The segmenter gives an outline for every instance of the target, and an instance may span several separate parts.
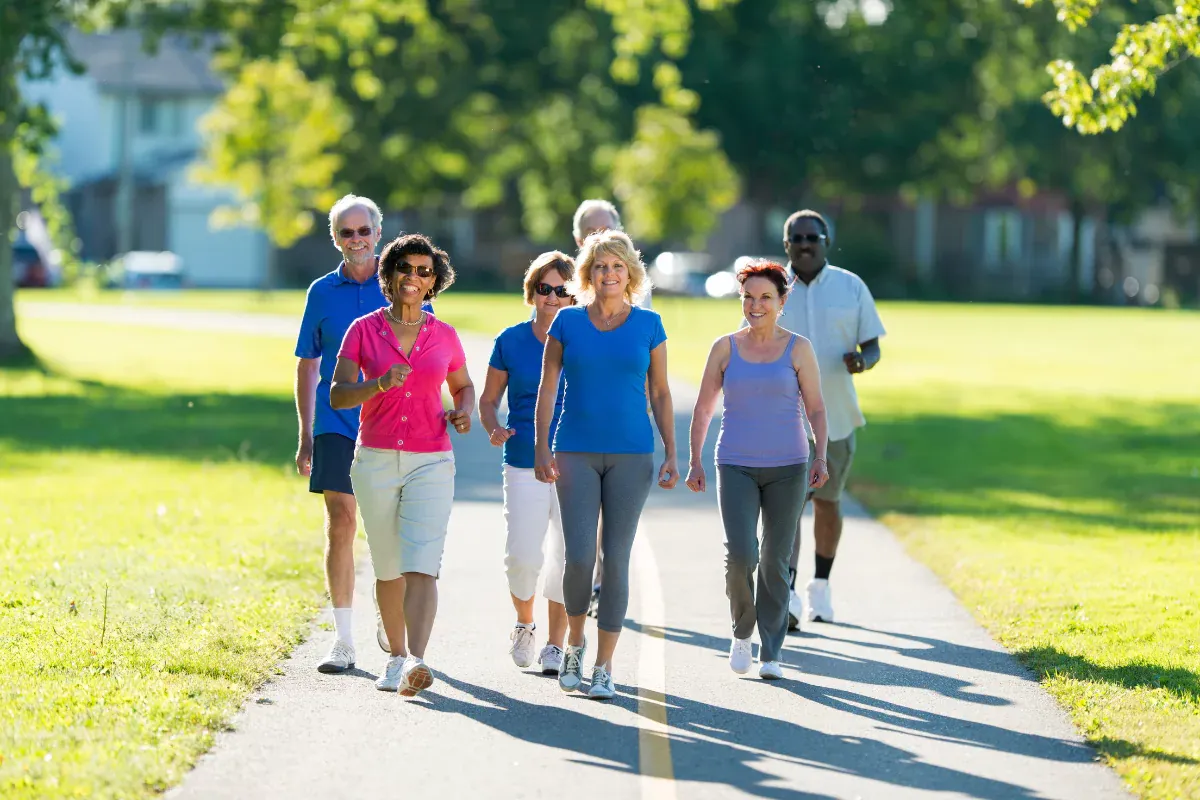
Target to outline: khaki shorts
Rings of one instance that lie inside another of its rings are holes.
[[[409,572],[439,576],[454,494],[455,465],[453,452],[415,453],[358,446],[350,472],[354,491],[366,534],[376,578],[382,581],[394,580]]]
[[[847,483],[848,478],[852,465],[856,448],[854,432],[848,438],[827,443],[827,466],[829,474],[829,479],[822,487],[811,492],[809,496],[816,499],[834,502],[840,502]],[[810,453],[815,451],[815,444],[810,442]]]

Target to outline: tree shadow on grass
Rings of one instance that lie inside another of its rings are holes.
[[[948,514],[981,517],[1015,517],[1033,520],[1060,519],[1065,523],[1130,528],[1151,532],[1193,530],[1200,506],[1200,458],[1186,455],[1200,453],[1200,416],[1193,405],[1182,403],[1147,403],[1130,407],[1129,414],[1081,414],[1077,423],[1047,414],[996,414],[986,417],[920,414],[905,417],[874,415],[860,438],[851,487],[877,508],[921,516]]]
[[[1096,664],[1083,657],[1066,653],[1054,647],[1036,647],[1016,651],[1016,655],[1042,680],[1060,676],[1082,681],[1111,684],[1130,689],[1162,689],[1181,700],[1196,705],[1200,708],[1200,673],[1180,667],[1167,667],[1150,663],[1132,663],[1119,666],[1104,666]]]

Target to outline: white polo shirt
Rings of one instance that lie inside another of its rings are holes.
[[[886,334],[869,289],[860,277],[849,271],[827,264],[810,285],[796,279],[789,265],[788,270],[792,283],[778,322],[780,326],[805,337],[812,343],[818,363],[825,406],[829,442],[847,439],[857,428],[866,424],[858,402],[852,375],[842,359],[844,354],[857,351],[860,344]]]

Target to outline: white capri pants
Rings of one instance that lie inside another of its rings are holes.
[[[521,468],[503,465],[504,516],[507,530],[505,563],[510,592],[519,600],[526,601],[534,596],[539,576],[544,567],[545,579],[543,595],[549,601],[563,604],[563,576],[565,561],[565,546],[557,494],[554,485],[537,481],[532,468]],[[543,558],[543,544],[549,530],[549,546]]]
[[[351,468],[351,481],[366,534],[376,579],[383,581],[395,580],[407,573],[420,573],[438,578],[454,495],[455,464],[453,452],[417,453],[358,446]]]

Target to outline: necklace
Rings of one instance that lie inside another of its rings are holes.
[[[598,305],[597,307],[597,316],[604,324],[606,328],[608,328],[629,309],[629,306],[623,306],[621,310],[607,319],[604,319]]]
[[[396,317],[392,312],[390,307],[385,307],[385,313],[391,321],[399,325],[409,327],[422,325],[427,315],[423,311],[417,321],[408,322]]]

